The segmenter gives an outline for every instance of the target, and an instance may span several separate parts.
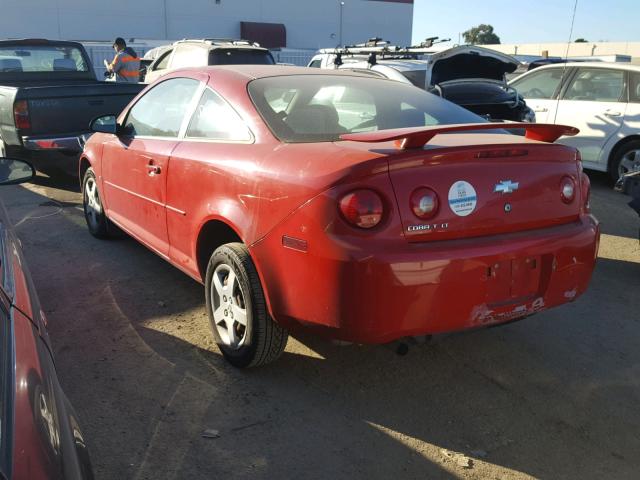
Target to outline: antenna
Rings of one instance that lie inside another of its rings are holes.
[[[568,56],[571,44],[571,40],[573,33],[575,18],[578,4],[578,0],[575,0],[573,10],[570,30],[569,37],[567,43],[567,47],[565,55],[565,60],[561,77],[560,85],[564,85],[565,75],[567,68]],[[560,92],[558,92],[558,96],[555,110],[553,123],[555,124],[557,117],[559,108],[560,96]]]

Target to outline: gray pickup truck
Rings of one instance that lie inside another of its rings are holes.
[[[105,82],[97,79],[87,53],[81,44],[75,42],[29,39],[0,41],[0,155],[29,160],[38,169],[47,173],[76,173],[78,156],[81,149],[81,136],[88,133],[90,121],[99,116],[118,113],[146,86],[142,84]]]

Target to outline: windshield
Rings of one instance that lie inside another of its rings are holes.
[[[387,129],[463,123],[485,123],[484,119],[464,109],[425,91],[400,82],[351,76],[315,75],[293,75],[259,79],[251,82],[248,88],[251,98],[259,112],[276,137],[287,143],[336,141],[344,133],[364,132]]]
[[[0,47],[0,73],[17,72],[88,72],[89,70],[87,63],[78,48],[67,46],[29,46],[14,46]]]
[[[270,52],[266,50],[248,49],[215,49],[210,52],[210,65],[224,65],[247,64],[274,65],[275,62]]]

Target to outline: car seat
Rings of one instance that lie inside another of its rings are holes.
[[[0,59],[0,72],[22,72],[23,68],[22,63],[20,59],[9,58]]]
[[[53,62],[53,71],[78,71],[76,63],[73,59],[67,58],[56,58]]]
[[[590,80],[584,78],[580,78],[575,81],[569,90],[565,99],[570,100],[592,100],[594,97],[594,93],[593,86]]]
[[[339,124],[339,118],[336,108],[330,105],[313,104],[298,108],[294,110],[286,117],[285,122],[295,133],[300,134],[344,133],[347,130]]]

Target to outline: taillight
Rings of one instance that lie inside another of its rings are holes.
[[[30,129],[31,128],[28,105],[27,101],[23,100],[19,100],[14,103],[14,107],[13,111],[14,115],[14,120],[16,128],[22,130]]]
[[[566,176],[562,178],[560,184],[560,188],[561,198],[563,202],[568,204],[572,202],[575,198],[576,188],[575,181],[570,177]]]
[[[590,180],[588,176],[583,172],[581,175],[581,187],[583,206],[585,214],[590,212]]]
[[[420,187],[411,194],[410,201],[410,206],[414,214],[419,218],[425,220],[429,219],[435,216],[439,207],[439,200],[437,194],[432,189],[425,187]]]
[[[384,208],[383,202],[381,198],[376,192],[366,189],[360,189],[351,192],[343,197],[339,203],[340,211],[347,222],[357,227],[367,229],[372,228],[379,224],[383,218]]]

